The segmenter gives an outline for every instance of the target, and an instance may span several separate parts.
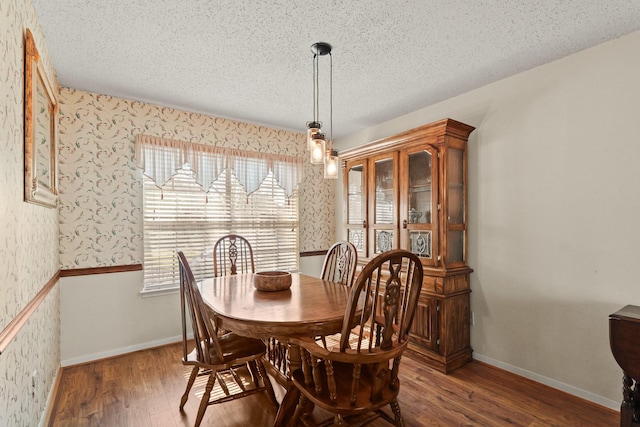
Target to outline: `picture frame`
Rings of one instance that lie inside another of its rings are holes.
[[[52,208],[57,206],[58,199],[57,176],[57,116],[58,104],[55,93],[43,65],[31,31],[27,28],[25,39],[25,67],[24,80],[25,94],[24,115],[25,119],[24,134],[24,201],[37,204]]]

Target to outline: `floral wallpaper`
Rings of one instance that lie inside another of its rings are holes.
[[[58,242],[58,210],[23,202],[23,162],[24,124],[23,105],[24,40],[26,27],[32,31],[45,68],[55,88],[57,84],[31,0],[1,0],[0,5],[0,234],[0,329],[4,328],[34,297],[59,269]],[[35,312],[0,356],[0,426],[37,426],[42,417],[60,360],[59,286],[55,286]],[[35,388],[31,383],[35,371]]]
[[[135,167],[134,144],[136,134],[143,134],[257,152],[269,152],[294,156],[306,156],[305,135],[226,119],[66,88],[61,88],[59,103],[60,108],[59,125],[60,259],[62,269],[82,268],[143,263],[142,172]],[[299,188],[300,206],[300,252],[327,249],[333,242],[335,234],[334,217],[334,202],[335,182],[324,180],[321,167],[306,163],[304,169],[305,177]]]

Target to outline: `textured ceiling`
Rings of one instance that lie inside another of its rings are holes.
[[[322,41],[333,44],[333,137],[343,136],[617,37],[640,29],[640,0],[493,0],[477,1],[443,0],[344,1],[274,0],[248,1],[162,0],[33,0],[59,82],[63,86],[302,132],[313,114],[312,67],[311,43]],[[328,122],[328,57],[320,58],[320,120]]]

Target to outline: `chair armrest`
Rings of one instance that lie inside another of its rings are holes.
[[[348,349],[343,352],[335,351],[325,348],[317,343],[314,338],[308,337],[297,337],[291,338],[290,343],[298,346],[305,350],[314,357],[320,359],[353,364],[369,364],[383,362],[401,356],[407,346],[407,342],[400,344],[395,344],[391,349],[383,350],[375,348],[370,351],[365,349],[359,351],[352,349]]]

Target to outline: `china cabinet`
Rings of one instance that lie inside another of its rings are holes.
[[[411,355],[444,372],[449,372],[471,360],[470,334],[469,277],[472,270],[467,264],[467,141],[473,127],[448,118],[342,152],[344,193],[345,197],[345,229],[347,240],[354,244],[358,251],[360,268],[379,253],[396,248],[408,249],[420,257],[424,268],[424,280],[418,309],[414,320],[409,348]]]

